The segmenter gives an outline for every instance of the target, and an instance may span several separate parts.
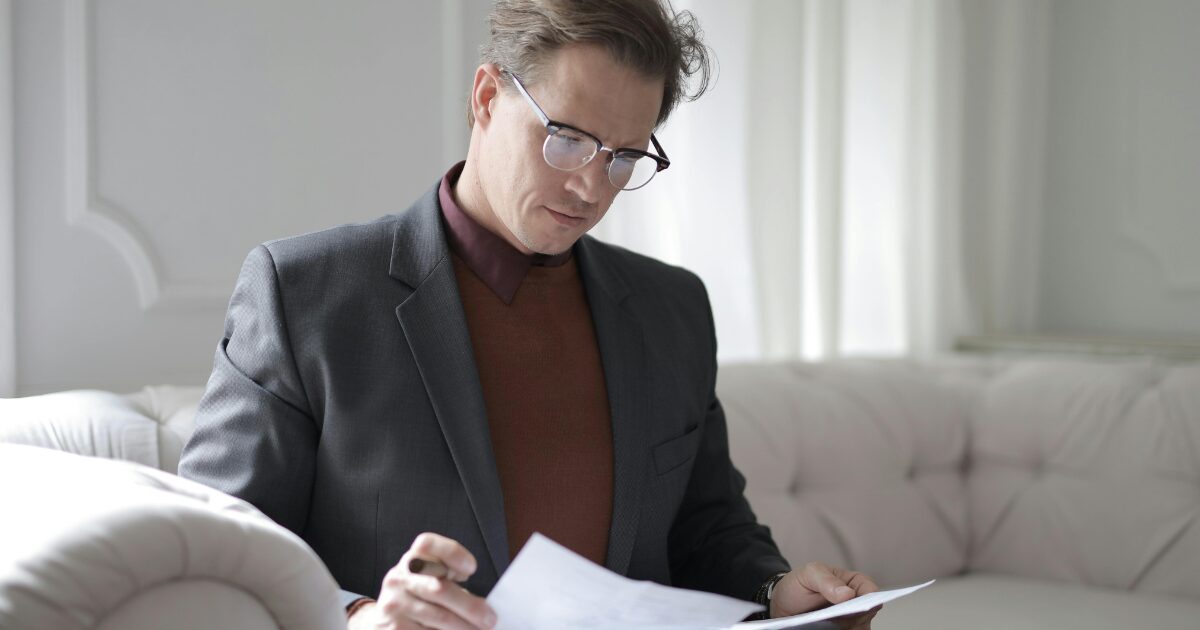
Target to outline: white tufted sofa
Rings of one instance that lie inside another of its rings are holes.
[[[722,368],[718,390],[727,413],[732,456],[747,478],[747,492],[759,518],[769,524],[785,555],[795,563],[816,559],[864,570],[889,587],[938,578],[936,586],[886,606],[875,625],[882,629],[981,628],[1200,628],[1200,365],[1170,366],[1148,362],[944,360],[920,363],[894,361],[728,365]],[[152,387],[130,396],[82,391],[0,401],[0,440],[140,462],[172,473],[202,390],[198,388]],[[298,568],[295,576],[319,576],[282,593],[326,595],[328,574],[322,568]],[[0,628],[14,618],[12,577],[0,563]],[[204,594],[159,603],[157,614],[181,614],[194,621],[222,611],[209,605],[199,612],[176,608]],[[99,603],[75,599],[73,618],[98,618]],[[0,551],[15,546],[11,521],[0,519]],[[10,476],[22,463],[0,470],[0,489],[29,485]],[[115,480],[99,477],[82,487],[98,494]],[[82,500],[78,499],[25,497],[40,509],[55,502]],[[36,593],[59,593],[59,588],[25,584]],[[283,611],[306,603],[274,600]],[[337,622],[316,615],[308,627]],[[157,482],[172,488],[170,475],[156,473]],[[57,563],[72,552],[48,550]],[[212,622],[209,627],[259,627]],[[0,466],[14,461],[0,449]],[[76,578],[102,581],[103,572]],[[23,479],[38,479],[36,471],[24,470]],[[85,510],[69,518],[92,518]],[[97,526],[80,534],[86,541]]]
[[[328,630],[346,627],[334,580],[319,559],[304,542],[244,502],[174,475],[182,446],[190,432],[200,388],[155,387],[127,397],[101,391],[76,391],[0,401],[0,592],[0,629],[193,630],[224,628],[243,630]]]
[[[732,457],[748,478],[747,493],[760,519],[769,524],[784,553],[793,562],[818,559],[864,570],[892,587],[939,577],[936,586],[886,606],[877,623],[880,628],[1088,628],[1200,628],[1200,365],[1167,365],[1141,361],[1017,360],[943,362],[861,362],[723,366],[718,389],[729,420]]]

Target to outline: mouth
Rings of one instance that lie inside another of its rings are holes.
[[[559,212],[545,206],[542,207],[560,224],[566,226],[575,227],[585,223],[586,219],[582,217],[577,217]]]

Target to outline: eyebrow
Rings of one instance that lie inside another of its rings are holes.
[[[638,141],[627,143],[614,144],[611,148],[616,149],[632,149],[644,151],[648,150],[650,146],[650,140],[648,135],[644,142]],[[582,130],[599,138],[599,135],[583,126],[564,120],[555,119],[557,121],[577,129]],[[644,146],[639,147],[640,143]],[[606,147],[609,144],[605,143]]]

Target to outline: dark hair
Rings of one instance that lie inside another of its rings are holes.
[[[492,63],[519,76],[529,84],[536,83],[548,56],[566,45],[584,43],[600,45],[607,50],[615,61],[651,78],[664,78],[664,93],[656,125],[662,125],[681,99],[694,100],[706,91],[711,75],[710,52],[702,40],[703,33],[694,15],[688,11],[675,12],[667,0],[497,0],[489,16],[490,40],[480,50],[480,63]],[[693,90],[687,91],[687,82],[693,76],[698,77]],[[468,124],[473,125],[473,114],[468,107]]]

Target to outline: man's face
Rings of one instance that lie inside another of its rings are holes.
[[[505,239],[527,253],[557,254],[566,251],[604,216],[619,190],[609,183],[607,172],[609,152],[600,152],[586,165],[570,172],[549,167],[541,153],[547,132],[530,106],[516,89],[503,89],[491,104],[491,117],[482,131],[479,182],[492,212],[508,233]],[[525,82],[529,92],[550,118],[589,132],[601,139],[605,146],[646,149],[659,111],[663,87],[663,79],[648,79],[613,61],[607,52],[596,46],[575,45],[560,50],[551,58],[535,83]]]

